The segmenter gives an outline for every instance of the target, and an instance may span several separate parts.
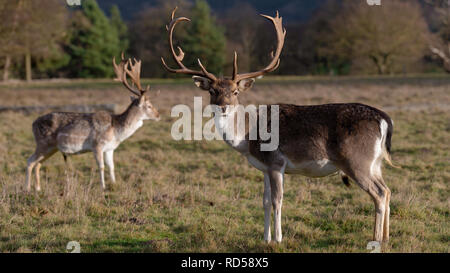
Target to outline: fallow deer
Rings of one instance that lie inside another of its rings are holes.
[[[339,172],[343,173],[343,180],[348,185],[348,176],[373,198],[375,205],[375,216],[374,241],[389,240],[389,205],[391,193],[383,180],[381,167],[383,158],[391,165],[390,157],[391,141],[393,130],[393,122],[387,114],[373,107],[357,103],[330,104],[305,106],[286,104],[279,104],[279,145],[275,151],[261,151],[262,139],[250,140],[248,127],[243,135],[239,135],[237,131],[229,130],[235,122],[234,106],[239,104],[238,95],[251,88],[256,78],[274,70],[279,66],[286,33],[282,25],[282,19],[277,12],[275,17],[262,15],[274,24],[278,41],[275,53],[271,53],[272,61],[260,71],[242,74],[238,74],[237,56],[234,52],[232,77],[218,77],[207,71],[198,58],[199,71],[188,69],[182,62],[185,53],[178,46],[178,55],[174,49],[172,36],[176,25],[180,22],[191,20],[185,17],[174,18],[175,9],[172,13],[171,22],[167,27],[170,49],[174,60],[180,68],[176,69],[170,68],[162,57],[162,64],[168,72],[192,75],[196,86],[210,92],[210,104],[219,106],[223,116],[216,120],[216,129],[220,132],[227,143],[246,157],[251,165],[264,173],[264,184],[263,205],[265,212],[264,239],[269,243],[271,239],[270,224],[271,206],[274,210],[275,242],[282,242],[281,213],[283,197],[284,174],[300,174],[310,177],[321,177]],[[233,138],[229,140],[229,134],[233,134]],[[274,106],[270,105],[268,112]]]
[[[142,89],[140,82],[141,61],[125,60],[122,52],[122,61],[117,65],[114,56],[113,65],[116,76],[116,81],[120,81],[133,95],[129,107],[121,114],[116,115],[103,111],[91,113],[53,112],[37,118],[32,124],[32,128],[36,144],[36,148],[34,154],[30,156],[27,162],[26,179],[26,190],[31,191],[31,176],[33,168],[35,168],[36,183],[35,187],[36,191],[40,191],[40,168],[42,163],[59,150],[64,156],[82,153],[92,151],[99,169],[102,189],[105,189],[104,170],[104,161],[109,168],[111,181],[115,184],[113,153],[120,143],[135,133],[143,124],[143,120],[159,120],[159,114],[157,110],[152,104],[148,96],[149,87]],[[137,89],[133,88],[127,81],[127,74],[130,78]]]

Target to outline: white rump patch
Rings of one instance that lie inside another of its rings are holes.
[[[374,150],[374,158],[371,164],[370,168],[370,172],[372,176],[377,177],[381,177],[382,175],[381,169],[381,165],[383,158],[383,152],[385,148],[384,146],[385,144],[387,133],[388,125],[387,123],[383,118],[380,123],[380,129],[381,137],[375,141]]]

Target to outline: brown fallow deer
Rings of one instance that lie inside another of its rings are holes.
[[[127,109],[121,114],[116,115],[103,111],[90,113],[53,112],[38,118],[31,124],[36,143],[36,150],[29,158],[27,162],[26,179],[26,190],[31,191],[31,176],[33,168],[35,168],[36,181],[35,190],[40,191],[40,181],[39,172],[42,163],[59,150],[64,156],[82,153],[92,151],[98,165],[102,189],[105,189],[104,172],[104,161],[109,168],[111,181],[115,184],[113,153],[120,143],[135,133],[143,124],[144,119],[159,120],[159,114],[157,110],[152,104],[148,96],[149,85],[146,89],[141,89],[140,78],[141,61],[125,60],[122,52],[122,59],[119,65],[116,64],[115,58],[113,58],[113,64],[116,77],[115,81],[120,81],[135,96],[131,96],[131,102]],[[133,88],[128,82],[127,74],[130,78],[137,89]]]
[[[393,131],[393,122],[387,114],[373,107],[357,103],[349,103],[303,106],[287,104],[279,104],[279,145],[275,151],[261,151],[262,139],[250,140],[248,127],[242,136],[236,131],[227,132],[228,128],[236,128],[228,125],[236,122],[234,114],[230,109],[239,104],[238,98],[239,94],[250,89],[256,78],[274,70],[278,67],[286,33],[282,26],[282,19],[277,12],[275,17],[262,15],[274,24],[278,41],[275,53],[271,53],[272,60],[266,67],[257,72],[238,74],[236,52],[233,61],[233,75],[229,78],[218,78],[207,70],[198,59],[199,71],[188,69],[182,62],[185,53],[178,46],[178,55],[174,49],[172,36],[175,27],[179,22],[191,20],[185,17],[174,18],[175,9],[172,13],[172,20],[167,28],[171,53],[179,69],[170,68],[162,57],[162,62],[166,70],[175,73],[192,75],[196,86],[210,93],[210,104],[219,106],[222,112],[221,122],[216,122],[216,128],[228,144],[246,157],[251,165],[264,173],[264,186],[263,205],[265,213],[264,238],[268,243],[271,239],[270,224],[271,206],[274,210],[274,219],[275,241],[280,243],[282,239],[281,222],[281,210],[282,206],[284,174],[300,174],[310,177],[324,177],[338,172],[342,174],[343,182],[348,185],[348,176],[373,198],[375,205],[375,217],[374,240],[380,242],[389,240],[389,205],[391,193],[383,180],[381,167],[383,158],[391,165],[390,157],[391,139]],[[234,134],[232,140],[228,140],[230,134]],[[269,123],[271,115],[267,113]],[[268,111],[274,106],[268,106]]]

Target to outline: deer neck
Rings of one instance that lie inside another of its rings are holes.
[[[116,121],[115,132],[116,139],[120,142],[124,141],[126,139],[132,135],[143,125],[144,115],[134,104],[131,104],[126,111],[119,115],[117,115],[115,121]]]
[[[238,112],[236,107],[234,107],[225,115],[221,115],[215,116],[215,125],[218,132],[222,137],[224,141],[234,149],[243,154],[248,154],[249,151],[248,146],[248,141],[246,137],[248,131],[246,126],[244,130],[240,130],[238,127]]]

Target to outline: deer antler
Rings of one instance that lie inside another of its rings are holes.
[[[177,7],[172,11],[170,25],[165,27],[169,33],[169,43],[172,55],[175,61],[181,69],[173,69],[168,66],[162,56],[161,59],[163,65],[167,71],[174,73],[193,75],[205,77],[209,79],[214,82],[218,80],[213,74],[208,72],[199,59],[197,59],[199,65],[202,71],[197,71],[189,69],[182,63],[185,54],[181,48],[177,47],[179,54],[176,53],[173,44],[173,32],[175,27],[179,22],[184,21],[190,21],[190,19],[185,17],[174,18]]]
[[[244,79],[251,78],[255,78],[266,73],[271,72],[278,68],[280,61],[281,50],[283,49],[286,32],[282,25],[282,19],[277,11],[275,17],[260,14],[271,21],[274,25],[276,31],[278,44],[275,53],[272,50],[271,55],[272,61],[265,68],[260,71],[242,74],[238,74],[237,53],[234,52],[232,80],[236,83]],[[198,63],[202,71],[195,71],[187,68],[182,62],[185,55],[183,51],[180,47],[177,47],[179,54],[176,53],[173,44],[173,32],[176,25],[182,21],[190,21],[190,19],[185,17],[173,18],[177,9],[176,7],[172,12],[170,25],[165,27],[169,33],[169,43],[172,55],[175,61],[181,69],[173,69],[167,66],[165,59],[161,57],[162,62],[166,70],[173,73],[177,73],[201,76],[209,78],[209,79],[214,82],[218,80],[213,74],[208,72],[198,58]]]
[[[279,17],[278,10],[275,17],[264,15],[260,15],[271,21],[274,25],[276,31],[277,37],[277,48],[275,52],[271,52],[272,61],[265,68],[260,71],[242,74],[237,73],[238,69],[237,62],[237,54],[235,51],[233,62],[233,70],[232,79],[234,82],[238,82],[241,80],[251,78],[255,78],[268,72],[271,72],[278,68],[280,61],[280,56],[284,43],[286,32],[282,25],[282,17]]]
[[[116,76],[115,80],[123,83],[126,88],[136,96],[141,96],[151,88],[147,85],[146,89],[142,89],[140,81],[140,77],[141,61],[134,59],[134,65],[131,59],[125,60],[124,58],[124,54],[122,51],[121,57],[121,61],[118,66],[116,63],[115,56],[113,58],[113,65]],[[128,74],[131,79],[132,83],[137,87],[137,90],[130,86],[127,79]],[[128,66],[130,66],[131,70],[128,69]]]

